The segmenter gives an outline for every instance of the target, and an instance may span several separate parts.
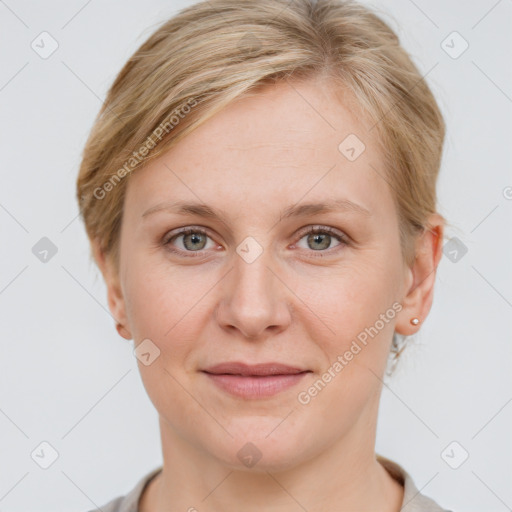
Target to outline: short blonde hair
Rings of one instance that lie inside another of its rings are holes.
[[[105,255],[119,266],[119,238],[127,180],[133,171],[160,155],[235,99],[248,94],[256,94],[260,87],[286,79],[326,78],[341,90],[350,91],[354,104],[373,124],[380,144],[386,171],[384,178],[391,188],[398,212],[402,252],[406,264],[414,261],[414,241],[417,234],[428,228],[427,217],[436,212],[436,183],[441,161],[445,127],[441,113],[430,89],[391,28],[367,8],[353,1],[332,0],[207,0],[184,9],[167,21],[147,39],[126,63],[116,78],[96,119],[85,147],[77,181],[77,198],[89,240],[95,240]]]

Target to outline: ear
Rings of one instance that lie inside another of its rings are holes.
[[[442,250],[444,230],[444,218],[438,214],[432,214],[429,218],[428,226],[416,241],[416,258],[411,267],[407,268],[407,275],[406,292],[401,303],[403,308],[397,317],[397,321],[395,325],[395,332],[402,335],[409,336],[417,331],[425,320],[431,308],[437,267],[442,256]],[[421,321],[417,326],[411,324],[410,320],[415,317]]]
[[[115,268],[110,258],[106,257],[105,253],[101,250],[100,245],[96,240],[91,243],[94,259],[100,270],[103,276],[107,289],[108,306],[115,322],[122,325],[117,329],[119,334],[124,338],[128,340],[133,338],[128,328],[128,324],[127,320],[125,302],[119,277],[118,272]]]

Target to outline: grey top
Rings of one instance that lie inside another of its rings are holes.
[[[453,512],[439,506],[435,501],[419,492],[414,483],[410,475],[397,463],[377,454],[377,459],[391,475],[395,479],[399,481],[404,487],[404,496],[400,512]],[[103,506],[90,512],[97,512],[98,510],[102,512],[139,512],[138,506],[140,498],[144,489],[151,479],[157,475],[162,470],[161,466],[154,469],[142,477],[131,491],[127,495],[118,497],[112,500]]]

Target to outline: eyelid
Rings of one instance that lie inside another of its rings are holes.
[[[330,235],[337,237],[341,241],[348,243],[349,237],[344,232],[332,227],[328,226],[321,225],[315,224],[317,225],[309,225],[302,228],[298,231],[296,236],[300,236],[300,238],[307,234],[316,232],[327,233]]]

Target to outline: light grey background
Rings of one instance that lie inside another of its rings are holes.
[[[89,263],[87,241],[75,199],[75,184],[82,148],[108,87],[126,60],[160,23],[190,1],[138,0],[47,1],[0,0],[0,142],[1,168],[0,209],[1,234],[0,255],[0,510],[89,510],[127,492],[147,472],[162,462],[156,412],[145,393],[132,352],[133,342],[119,337],[107,308],[105,288],[98,271]],[[455,264],[445,255],[439,266],[433,309],[383,392],[377,438],[377,452],[399,462],[409,471],[420,490],[456,512],[512,510],[512,335],[511,221],[512,217],[511,131],[512,95],[510,59],[512,7],[511,0],[451,1],[397,0],[373,2],[397,31],[436,94],[449,127],[439,185],[440,212],[457,228],[449,231],[469,249]],[[60,46],[48,59],[42,59],[30,46],[43,30],[49,32]],[[30,456],[46,440],[60,455],[48,469],[42,469]],[[46,264],[37,259],[31,249],[43,237],[48,237],[59,250]],[[470,456],[458,469],[452,469],[441,455],[452,441],[459,443],[447,457],[456,462],[464,449]],[[440,45],[452,46],[451,53],[461,50],[462,40],[446,37],[456,30],[470,46],[455,60]]]

